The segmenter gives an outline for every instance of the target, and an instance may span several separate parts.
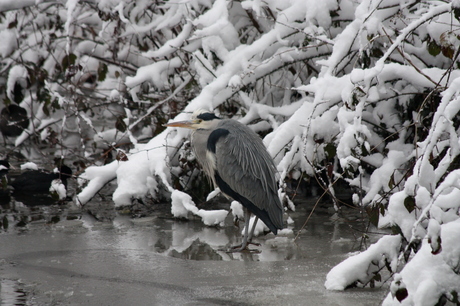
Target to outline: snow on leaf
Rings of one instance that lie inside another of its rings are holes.
[[[160,61],[150,65],[139,68],[137,72],[135,77],[126,77],[126,85],[129,87],[134,87],[144,82],[148,81],[152,83],[156,87],[160,89],[164,87],[165,83],[165,79],[169,73],[172,73],[174,68],[178,68],[181,64],[181,60],[178,58],[174,58],[169,61]]]

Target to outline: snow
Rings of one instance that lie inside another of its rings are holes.
[[[5,29],[0,31],[0,41],[2,41],[2,43],[0,46],[0,56],[5,57],[9,56],[18,47],[16,35],[15,31],[10,29]]]
[[[51,182],[50,190],[49,188],[50,193],[56,193],[58,196],[59,200],[65,199],[67,195],[66,193],[66,189],[64,185],[60,179],[56,179]]]
[[[176,190],[172,193],[171,198],[171,212],[175,217],[180,218],[187,218],[188,216],[189,211],[195,207],[196,209],[196,207],[192,201],[190,196],[186,194]],[[186,205],[188,205],[190,209],[186,208]]]
[[[204,224],[210,226],[215,225],[219,225],[223,226],[224,221],[227,215],[228,215],[228,211],[224,210],[206,210],[200,209],[197,213],[197,215],[201,217]]]
[[[234,218],[237,218],[241,220],[244,219],[244,215],[243,206],[237,201],[232,201],[230,205],[230,209]]]
[[[161,90],[165,85],[165,79],[167,78],[167,74],[171,74],[174,70],[174,68],[179,68],[182,62],[181,62],[180,58],[174,58],[169,61],[160,61],[150,65],[142,67],[137,70],[136,76],[126,78],[126,85],[129,87],[134,87],[144,82],[148,81],[152,83],[156,87]]]
[[[70,44],[71,40],[70,37],[73,33],[72,32],[71,26],[74,20],[74,14],[76,14],[75,9],[76,11],[77,5],[79,0],[69,0],[66,2],[67,14],[67,19],[64,26],[64,29],[67,35],[67,40],[66,53],[70,55],[70,48],[71,48]]]
[[[171,128],[163,131],[159,125],[166,120],[186,120],[195,109],[205,109],[239,121],[264,136],[263,140],[278,169],[279,195],[289,209],[296,209],[286,190],[286,181],[327,172],[331,183],[340,177],[355,190],[354,203],[380,210],[379,227],[392,227],[402,234],[384,237],[368,249],[347,259],[332,270],[326,283],[331,289],[342,290],[352,283],[368,281],[385,257],[396,271],[390,292],[405,287],[409,295],[402,304],[436,302],[441,291],[449,295],[454,279],[440,259],[447,263],[455,260],[449,228],[459,220],[460,171],[456,165],[460,152],[458,120],[460,109],[460,70],[455,69],[458,59],[453,58],[459,43],[455,30],[460,24],[451,8],[460,8],[459,0],[421,2],[393,0],[375,1],[249,0],[240,2],[216,0],[167,1],[158,6],[146,1],[98,0],[97,9],[75,0],[56,6],[29,1],[1,1],[0,11],[5,12],[0,25],[0,59],[6,91],[2,96],[14,104],[15,85],[20,85],[24,98],[20,103],[32,120],[26,130],[12,142],[19,149],[27,144],[30,136],[40,135],[43,143],[57,133],[62,155],[73,154],[66,144],[75,136],[82,156],[88,157],[120,142],[130,142],[130,148],[122,150],[128,160],[87,167],[79,177],[80,191],[74,198],[82,206],[107,184],[114,184],[113,202],[115,206],[131,205],[134,198],[148,201],[171,200],[171,211],[176,218],[199,219],[208,226],[221,226],[228,214],[226,210],[199,210],[186,191],[199,177],[194,158],[186,154],[189,131]],[[113,105],[118,109],[129,129],[123,134],[110,122],[101,129],[96,120],[114,120]],[[439,283],[437,276],[415,282],[413,264],[424,276],[432,273],[429,265],[438,265],[447,277]],[[76,66],[62,72],[62,59],[69,54],[76,54]],[[231,210],[234,217],[243,218],[242,205],[232,201]],[[88,73],[93,73],[98,79],[91,84],[80,81]],[[276,237],[273,244],[289,243],[289,239]],[[422,241],[422,248],[417,252],[409,245]],[[108,70],[103,81],[98,69],[105,66]],[[263,223],[259,222],[257,234],[264,233]],[[177,189],[175,176],[180,177],[181,191]],[[397,303],[390,293],[386,303]],[[220,192],[216,190],[207,195],[209,200]],[[289,227],[279,234],[291,235]],[[196,239],[213,239],[197,234]],[[188,156],[185,164],[178,156]]]
[[[168,41],[161,47],[157,50],[153,51],[150,51],[143,53],[143,56],[148,57],[165,57],[169,55],[174,52],[184,44],[185,39],[187,39],[192,29],[192,25],[191,23],[187,23],[182,30],[182,32],[175,38]]]
[[[24,8],[30,6],[32,6],[36,4],[38,0],[23,0],[19,1],[15,0],[4,0],[0,2],[0,12],[4,12],[6,11],[19,9]]]
[[[220,189],[219,188],[215,188],[217,189],[214,189],[214,191],[210,192],[207,197],[206,200],[207,201],[209,201],[221,193]]]
[[[77,204],[82,205],[86,204],[101,188],[116,177],[116,170],[118,167],[118,163],[113,163],[98,167],[95,166],[86,168],[84,173],[79,176],[78,181],[80,186],[86,184],[83,190],[77,195],[75,200]]]
[[[393,175],[393,180],[398,181],[401,179],[401,175],[399,175],[398,169],[407,161],[407,157],[404,152],[393,150],[388,153],[386,158],[382,162],[379,168],[374,171],[371,175],[369,185],[371,186],[362,200],[364,204],[370,203],[376,197],[378,193],[382,190],[386,192],[390,191],[390,187],[388,183]]]
[[[25,163],[20,165],[20,169],[23,170],[38,170],[38,168],[37,164],[36,164],[32,162],[27,162]]]
[[[118,186],[129,186],[129,188],[123,189],[117,189],[113,195],[113,199],[115,203],[123,203],[128,204],[132,198],[142,195],[146,194],[148,192],[147,183],[147,178],[149,175],[149,169],[143,164],[139,162],[134,163],[129,161],[127,162],[117,162],[118,166],[116,170],[117,182]]]
[[[6,93],[8,98],[12,101],[14,101],[14,95],[13,97],[14,87],[16,83],[20,84],[22,89],[28,88],[27,87],[27,83],[28,73],[25,67],[20,65],[14,65],[9,71],[7,84]]]
[[[445,12],[448,12],[452,6],[451,2],[447,4],[439,5],[433,8],[427,13],[416,19],[403,30],[402,32],[392,44],[385,53],[378,61],[375,66],[375,68],[371,70],[371,73],[367,76],[372,79],[383,67],[385,61],[390,55],[403,41],[413,30],[421,25],[435,16]]]
[[[316,24],[320,27],[324,29],[328,29],[331,25],[332,19],[328,11],[334,11],[338,9],[338,2],[329,0],[325,1],[308,0],[305,4],[308,9],[306,16],[307,21],[312,22],[310,23]]]
[[[227,210],[213,210],[207,211],[202,209],[198,209],[193,201],[189,195],[177,190],[173,190],[171,197],[171,213],[176,217],[188,218],[188,212],[190,212],[200,217],[205,225],[223,225],[223,223],[228,214]]]
[[[460,244],[458,244],[460,237],[460,220],[441,225],[441,238],[444,247],[439,254],[432,254],[432,249],[427,240],[423,240],[421,249],[417,253],[399,274],[405,285],[409,293],[408,297],[400,303],[390,294],[388,294],[382,305],[435,305],[441,294],[445,293],[449,295],[451,291],[460,289],[460,275],[454,272],[458,267],[460,263]]]
[[[384,266],[384,261],[387,260],[390,264],[394,272],[397,268],[398,260],[399,248],[401,241],[401,237],[396,235],[392,236],[387,235],[383,237],[376,243],[372,245],[364,252],[351,256],[333,268],[328,274],[326,278],[325,287],[330,290],[343,290],[348,286],[352,285],[356,281],[363,283],[369,282],[373,275],[369,275],[369,271],[378,271],[379,267]]]
[[[281,229],[278,233],[279,236],[290,236],[294,235],[294,233],[293,229],[289,228],[283,228],[285,229]]]

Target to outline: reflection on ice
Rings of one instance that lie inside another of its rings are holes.
[[[190,231],[187,225],[183,223],[174,223],[171,230],[172,236],[171,246],[163,253],[168,254],[169,251],[174,250],[180,253],[184,252],[191,246],[193,242],[198,240],[202,244],[207,244],[210,248],[215,250],[229,243],[229,237],[225,233],[223,229],[211,228],[205,228],[201,231],[195,232]]]
[[[14,305],[18,306],[29,305],[28,296],[23,284],[18,281],[15,281],[7,279],[0,279],[0,305]]]
[[[169,208],[167,204],[155,206],[147,217],[135,218],[112,211],[105,213],[98,207],[97,216],[107,215],[103,223],[94,217],[95,208],[87,208],[92,213],[78,212],[66,206],[53,206],[29,208],[18,204],[14,207],[5,208],[2,212],[14,224],[16,220],[23,220],[22,230],[28,231],[32,226],[35,230],[42,229],[84,234],[81,238],[90,249],[103,248],[109,246],[119,250],[129,259],[129,250],[145,250],[171,257],[195,260],[224,260],[279,261],[318,257],[323,255],[344,253],[359,250],[361,234],[354,229],[361,226],[359,218],[356,214],[350,218],[333,218],[325,209],[316,211],[296,240],[295,236],[303,225],[308,214],[308,203],[301,203],[295,213],[290,212],[288,226],[276,236],[271,233],[254,237],[253,241],[261,246],[251,246],[261,253],[227,253],[222,251],[225,247],[240,243],[242,228],[236,228],[230,214],[222,226],[209,227],[204,225],[199,219],[184,221],[167,216]],[[18,229],[19,222],[16,222],[14,229]]]

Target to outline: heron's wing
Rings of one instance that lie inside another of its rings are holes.
[[[236,121],[230,120],[223,120],[219,127],[230,131],[225,137],[221,137],[216,143],[215,155],[216,163],[216,170],[223,181],[233,190],[250,201],[259,209],[267,212],[271,220],[276,228],[282,228],[283,222],[282,218],[283,212],[282,205],[277,194],[277,185],[275,175],[276,168],[271,157],[268,153],[260,137],[247,127]]]

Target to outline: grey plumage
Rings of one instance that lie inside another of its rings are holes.
[[[277,184],[275,176],[276,170],[273,160],[267,151],[260,137],[248,127],[235,120],[227,119],[221,119],[210,113],[197,112],[193,115],[192,120],[168,124],[167,126],[187,127],[193,129],[191,140],[192,146],[198,161],[202,166],[204,171],[210,178],[216,187],[219,187],[224,194],[240,202],[246,209],[253,213],[265,223],[274,234],[283,227],[283,208],[277,193]],[[248,237],[246,232],[242,246],[238,251],[246,248]],[[247,232],[249,224],[249,213],[246,213],[245,218]]]

